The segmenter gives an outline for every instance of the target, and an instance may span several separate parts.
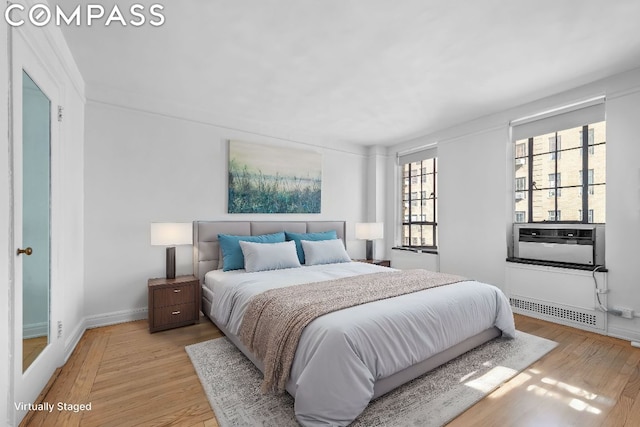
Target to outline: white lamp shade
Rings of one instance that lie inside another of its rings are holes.
[[[380,222],[376,223],[356,223],[355,227],[355,231],[356,239],[371,240],[382,239],[384,236],[384,230],[383,223]]]
[[[191,245],[193,240],[192,223],[151,223],[150,233],[151,237],[151,245],[158,246]]]

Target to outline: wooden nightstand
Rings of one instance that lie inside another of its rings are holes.
[[[377,259],[371,260],[362,259],[358,259],[354,261],[369,263],[385,267],[390,267],[390,260],[381,260]]]
[[[187,276],[180,276],[173,279],[160,278],[148,280],[148,309],[149,329],[151,333],[159,331],[193,324],[199,322],[200,292],[200,284],[198,279],[192,275]]]

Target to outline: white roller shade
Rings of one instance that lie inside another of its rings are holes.
[[[404,154],[398,153],[398,164],[401,165],[421,161],[427,159],[437,158],[437,147],[431,147],[409,152]]]
[[[587,102],[561,109],[556,110],[527,118],[515,120],[510,123],[512,127],[512,137],[514,141],[520,140],[562,130],[599,122],[605,120],[605,109],[604,98],[598,98]]]

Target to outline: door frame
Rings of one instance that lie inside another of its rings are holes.
[[[61,218],[60,188],[60,127],[57,110],[62,100],[63,87],[55,77],[22,30],[13,28],[10,32],[10,48],[11,71],[10,80],[11,102],[10,174],[11,178],[11,221],[13,234],[10,238],[10,287],[11,299],[10,330],[11,338],[10,365],[11,377],[10,391],[13,404],[9,410],[11,423],[17,426],[28,412],[26,405],[35,401],[57,368],[64,363],[64,341],[61,336],[62,302],[62,288],[60,278],[61,243],[62,234],[58,219]],[[23,69],[50,100],[50,264],[49,343],[26,371],[22,372],[23,301],[22,276],[22,256],[16,256],[16,249],[22,246],[22,75]]]

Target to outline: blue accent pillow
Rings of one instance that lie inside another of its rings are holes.
[[[285,241],[285,235],[283,231],[278,233],[252,236],[242,236],[236,235],[218,234],[218,238],[223,258],[223,271],[235,270],[244,268],[244,257],[240,246],[239,241],[244,241],[260,243],[276,243]]]
[[[297,233],[285,232],[285,237],[287,241],[294,241],[296,245],[296,250],[300,263],[303,264],[305,263],[305,257],[303,249],[301,245],[301,240],[313,241],[332,240],[338,238],[335,230],[330,230],[332,231],[309,233]]]

